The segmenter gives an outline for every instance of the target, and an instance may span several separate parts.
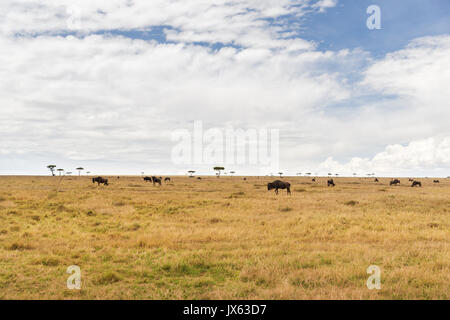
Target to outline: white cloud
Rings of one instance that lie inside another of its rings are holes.
[[[193,1],[55,1],[36,2],[24,0],[0,3],[0,62],[0,122],[2,166],[9,172],[23,171],[26,162],[52,159],[74,163],[93,161],[112,170],[129,165],[131,173],[149,166],[163,170],[175,170],[170,162],[171,147],[170,134],[175,129],[189,128],[192,120],[202,120],[209,126],[223,126],[230,123],[239,128],[275,126],[281,130],[281,160],[283,171],[297,172],[302,167],[311,172],[331,165],[345,171],[353,166],[370,171],[397,172],[396,162],[412,170],[442,167],[449,167],[442,142],[450,135],[448,128],[450,67],[450,35],[417,39],[404,49],[390,54],[383,59],[370,61],[369,54],[360,50],[318,51],[313,43],[296,37],[283,17],[301,17],[311,11],[319,12],[336,5],[338,1],[258,1],[254,0],[228,1],[197,0]],[[176,43],[136,40],[112,34],[92,35],[95,30],[147,30],[156,26],[165,26],[167,38]],[[56,36],[67,31],[68,5],[80,5],[82,30],[75,36]],[[424,137],[433,137],[435,156],[428,162],[416,151]],[[224,43],[223,49],[213,50],[193,42]],[[389,147],[380,157],[373,154],[389,145],[409,147]],[[348,82],[354,75],[364,77],[361,83]],[[319,165],[326,157],[333,157],[324,164]],[[395,156],[408,160],[394,161]]]
[[[338,0],[320,0],[316,3],[311,7],[316,8],[320,11],[318,12],[324,12],[325,10],[336,6],[338,2]]]
[[[378,175],[403,176],[407,175],[437,173],[448,175],[448,168],[450,168],[450,136],[446,137],[434,137],[410,142],[408,145],[404,146],[398,144],[392,145],[388,145],[385,150],[377,154],[372,158],[361,158],[357,157],[353,158],[347,163],[340,163],[330,157],[319,166],[322,171],[338,172],[349,175],[356,173],[360,174],[375,173]]]
[[[51,33],[74,31],[70,28],[79,22],[80,29],[76,31],[82,34],[105,30],[148,30],[153,26],[166,26],[167,39],[171,41],[221,43],[250,47],[297,50],[311,49],[315,45],[301,39],[283,39],[285,31],[288,26],[287,22],[280,18],[287,15],[299,18],[306,13],[310,5],[310,0],[243,0],[237,1],[215,0],[176,0],[172,1],[160,0],[147,1],[143,0],[77,0],[48,0],[44,2],[37,3],[31,0],[17,0],[0,3],[0,17],[3,33],[8,34],[28,34]],[[268,19],[274,19],[277,23],[273,26]]]
[[[404,49],[387,55],[386,58],[374,64],[367,70],[365,79],[363,84],[370,86],[375,89],[387,94],[394,94],[404,98],[409,98],[419,104],[428,103],[441,104],[450,98],[450,92],[447,88],[447,84],[450,83],[450,36],[440,36],[420,38],[413,41]]]
[[[166,44],[97,35],[83,38],[42,36],[36,37],[0,38],[1,51],[0,58],[4,63],[0,71],[2,82],[0,89],[1,103],[8,107],[0,109],[0,120],[5,124],[0,129],[3,138],[0,147],[4,153],[15,154],[20,149],[32,154],[46,154],[74,160],[95,160],[140,161],[144,159],[156,159],[168,165],[172,144],[169,139],[171,131],[187,126],[189,121],[200,119],[211,125],[222,125],[226,122],[238,122],[242,126],[254,126],[279,125],[273,119],[286,122],[294,118],[300,119],[309,112],[320,109],[332,102],[347,98],[349,93],[336,76],[323,71],[316,75],[311,74],[323,68],[322,64],[334,59],[335,54],[310,53],[294,54],[252,48],[241,50],[230,48],[214,51],[204,47],[179,44]]]
[[[436,169],[441,174],[447,176],[450,170],[449,153],[447,146],[450,131],[448,126],[450,93],[447,87],[450,82],[450,35],[414,39],[405,49],[388,54],[384,59],[373,62],[364,73],[364,79],[351,94],[352,98],[349,103],[362,99],[359,103],[336,112],[328,112],[326,119],[316,119],[316,126],[327,126],[333,134],[331,139],[313,137],[315,142],[322,140],[318,145],[327,146],[320,153],[328,153],[327,160],[320,164],[319,169],[351,174],[355,171],[371,172],[375,171],[381,174],[396,175],[400,173],[407,175],[420,172],[424,175],[437,174]],[[387,149],[373,157],[375,150]],[[364,159],[361,154],[367,155]],[[340,161],[333,160],[338,157]]]

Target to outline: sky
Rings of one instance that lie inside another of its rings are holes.
[[[446,0],[359,0],[151,0],[49,0],[45,1],[13,0],[0,2],[0,175],[49,175],[47,165],[51,164],[74,173],[79,166],[95,174],[149,174],[172,175],[194,170],[199,174],[214,174],[213,166],[222,166],[241,175],[295,174],[299,173],[353,175],[450,177],[450,89],[450,2]],[[371,4],[379,7],[380,28],[368,29],[367,20],[372,21],[373,12],[366,12]],[[250,140],[228,140],[228,131],[243,133]],[[238,141],[249,141],[257,149],[247,148]]]

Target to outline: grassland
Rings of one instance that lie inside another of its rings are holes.
[[[60,184],[60,177],[0,177],[0,298],[5,299],[450,299],[450,179],[443,179],[440,184],[433,184],[431,180],[421,179],[424,188],[411,188],[406,178],[402,180],[402,186],[390,187],[386,178],[375,184],[372,179],[338,178],[336,188],[327,188],[325,177],[314,183],[308,178],[285,178],[292,183],[292,196],[287,196],[284,190],[277,196],[265,188],[269,178],[210,177],[199,180],[186,177],[172,177],[173,181],[160,187],[144,183],[140,177],[110,178],[111,186],[94,186],[88,177],[65,177]],[[71,265],[79,265],[82,273],[82,290],[68,290],[66,268]],[[381,290],[368,290],[366,270],[371,264],[381,267]]]

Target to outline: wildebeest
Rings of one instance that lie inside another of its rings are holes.
[[[166,182],[170,182],[171,181],[170,177],[167,177],[163,180]]]
[[[329,179],[327,182],[327,186],[329,187],[330,186],[335,187],[335,184],[333,179]]]
[[[269,182],[267,186],[269,191],[273,189],[275,189],[275,194],[278,194],[278,189],[287,189],[287,194],[291,194],[290,187],[290,183],[281,181],[280,180],[276,180],[275,182],[270,183]]]
[[[201,177],[197,177],[198,181],[199,180],[203,179]]]
[[[420,181],[413,181],[412,185],[410,186],[412,187],[419,186],[417,187],[422,187],[422,185]]]
[[[246,181],[247,180],[244,176],[243,180]]]
[[[161,176],[160,178],[158,178],[154,176],[152,176],[152,181],[154,186],[157,182],[160,186],[162,184],[162,180]]]
[[[415,180],[411,178],[410,179],[409,177],[409,181],[412,182]]]
[[[375,178],[374,182],[379,182],[378,178]]]
[[[152,182],[152,178],[147,176],[142,179],[147,182]]]
[[[394,185],[400,184],[400,180],[398,179],[393,179],[395,180],[391,180],[390,183],[391,186]]]
[[[101,184],[108,185],[108,179],[103,178],[99,176],[100,177],[92,178],[92,182],[95,183],[97,182],[99,186]]]
[[[312,182],[316,182],[316,178],[314,178],[313,177]]]
[[[433,183],[440,183],[440,181],[438,180],[434,180]]]

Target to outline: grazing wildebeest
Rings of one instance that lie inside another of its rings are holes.
[[[287,189],[287,194],[291,194],[290,187],[290,183],[281,181],[280,180],[276,180],[275,182],[270,183],[269,182],[267,186],[269,191],[273,189],[275,189],[275,194],[278,194],[278,189]]]
[[[170,177],[167,177],[163,180],[166,182],[170,182],[171,181]]]
[[[147,176],[143,178],[144,180],[144,181],[148,182],[152,182],[152,178]]]
[[[391,186],[394,185],[400,184],[400,180],[398,179],[393,179],[395,180],[391,180],[390,183]]]
[[[412,185],[410,186],[412,187],[419,186],[417,187],[422,187],[422,185],[420,181],[413,181]]]
[[[201,177],[197,177],[198,181],[199,180],[203,179]]]
[[[247,180],[244,176],[243,180],[246,181]]]
[[[374,182],[379,182],[378,178],[375,178]]]
[[[434,180],[433,183],[440,183],[440,181],[438,180]]]
[[[157,182],[160,186],[162,184],[162,180],[161,176],[160,178],[158,178],[154,176],[152,176],[152,181],[154,186]]]
[[[312,182],[316,182],[316,178],[314,178],[313,177]]]
[[[105,179],[99,176],[100,177],[92,178],[92,182],[95,183],[96,183],[97,181],[98,185],[103,184],[107,186],[108,184],[108,179]]]
[[[333,179],[329,179],[327,182],[327,186],[329,187],[330,186],[335,187],[335,184]]]

